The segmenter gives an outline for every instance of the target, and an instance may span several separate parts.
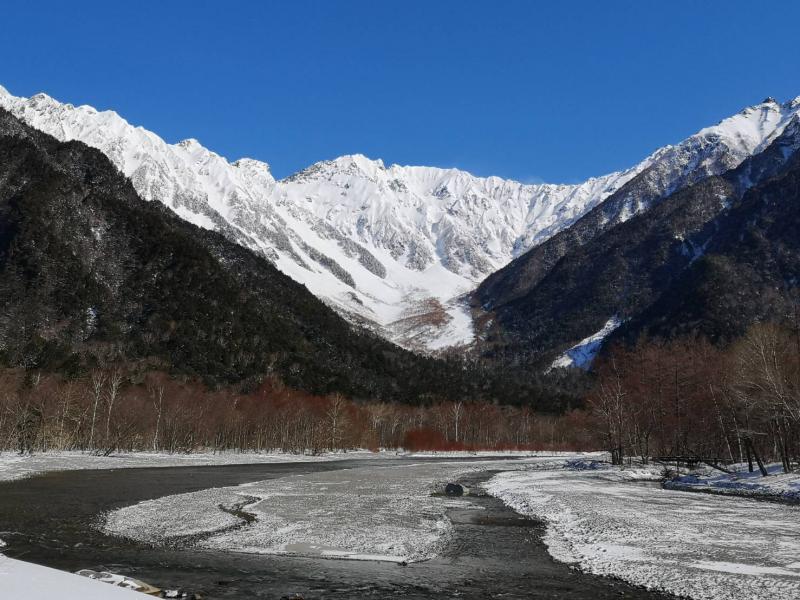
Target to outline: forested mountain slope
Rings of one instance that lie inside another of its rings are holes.
[[[797,257],[791,226],[796,202],[790,183],[797,165],[796,151],[800,144],[800,125],[796,115],[764,150],[724,174],[707,177],[666,197],[648,210],[603,230],[581,244],[570,245],[548,269],[537,263],[544,250],[534,249],[478,290],[475,300],[493,308],[482,315],[485,325],[480,347],[487,357],[510,357],[545,366],[559,353],[600,331],[610,334],[614,324],[625,323],[618,334],[697,332],[718,339],[732,339],[754,321],[772,312],[765,295],[781,295],[796,282],[792,266]],[[516,289],[507,301],[490,295],[503,279]],[[526,283],[527,292],[513,276],[524,276],[528,269],[542,269]],[[578,223],[563,233],[569,235],[582,226]],[[481,293],[489,295],[493,300],[487,304]]]
[[[267,259],[217,234],[186,222],[160,203],[141,201],[130,181],[117,171],[104,154],[77,141],[63,143],[24,124],[0,108],[0,361],[6,366],[79,373],[98,364],[120,362],[200,377],[213,384],[247,383],[273,374],[294,387],[318,393],[341,392],[353,397],[419,402],[429,398],[464,398],[505,394],[519,401],[519,394],[492,388],[490,378],[441,361],[417,356],[348,323],[301,285],[276,269]]]

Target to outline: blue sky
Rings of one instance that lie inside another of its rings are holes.
[[[3,6],[0,83],[18,96],[44,91],[60,100],[114,109],[133,123],[154,130],[171,143],[190,136],[230,159],[249,156],[270,162],[276,176],[283,177],[316,161],[357,152],[392,163],[449,166],[528,181],[573,182],[632,165],[659,146],[676,141],[770,95],[782,100],[800,95],[797,37],[800,2],[762,3],[727,0],[701,2],[657,1],[416,1],[296,0],[280,2],[141,2],[12,2]]]

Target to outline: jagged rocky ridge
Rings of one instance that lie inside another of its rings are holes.
[[[785,115],[773,103],[760,104],[675,146],[666,146],[629,170],[594,179],[578,185],[523,184],[494,177],[481,178],[453,169],[391,166],[356,155],[318,163],[282,181],[275,181],[265,163],[245,158],[231,163],[190,139],[171,146],[151,132],[132,126],[114,112],[60,103],[42,93],[29,99],[13,97],[0,87],[0,104],[28,123],[62,140],[77,139],[103,151],[130,180],[143,198],[163,202],[184,219],[225,236],[268,257],[280,269],[351,320],[362,323],[406,347],[433,350],[472,342],[473,324],[463,299],[479,282],[531,248],[554,238],[534,263],[544,270],[568,247],[630,217],[677,188],[733,167],[759,148],[780,127]],[[484,299],[496,295],[498,303],[507,299],[508,291],[498,292],[492,277],[479,294]]]
[[[633,168],[575,185],[526,185],[494,177],[479,178],[455,169],[389,166],[357,154],[319,163],[282,181],[275,181],[265,163],[245,158],[231,163],[190,139],[171,146],[151,132],[132,126],[114,112],[60,103],[43,94],[19,99],[0,88],[0,104],[28,123],[63,140],[77,139],[103,151],[130,180],[144,199],[160,201],[183,218],[260,253],[351,321],[365,325],[407,348],[435,350],[472,343],[475,331],[466,296],[488,275],[472,300],[477,307],[479,345],[485,347],[491,315],[513,300],[525,295],[570,251],[637,214],[645,212],[672,193],[709,176],[726,172],[769,144],[798,110],[797,102],[781,105],[770,99],[702,131],[679,144],[660,149]]]
[[[766,148],[800,112],[800,98],[783,104],[769,98],[760,104],[746,109],[714,126],[704,129],[677,145],[661,148],[640,164],[636,175],[617,191],[570,226],[555,234],[486,279],[474,294],[484,309],[491,310],[523,296],[537,285],[565,255],[619,224],[648,209],[670,194],[713,175],[718,175],[736,167],[744,160]]]
[[[722,174],[710,175],[676,191],[623,222],[603,226],[608,204],[621,204],[633,189],[637,193],[648,174],[646,170],[571,228],[534,249],[488,279],[477,291],[474,299],[486,308],[481,349],[488,356],[505,356],[546,366],[554,355],[602,331],[612,339],[623,337],[634,339],[643,333],[660,336],[697,333],[722,342],[734,339],[754,320],[781,317],[791,289],[796,285],[798,260],[797,193],[790,183],[796,180],[800,139],[800,121],[797,113],[798,101],[781,105],[769,100],[761,110],[781,115],[780,127],[755,148],[759,152]],[[570,366],[573,351],[552,363],[556,366]]]
[[[591,180],[579,185],[525,185],[495,177],[479,178],[455,169],[389,166],[357,154],[319,163],[282,181],[275,181],[265,163],[245,158],[231,163],[190,139],[171,146],[151,132],[131,125],[114,112],[60,103],[41,93],[31,98],[15,98],[0,87],[0,104],[29,124],[62,140],[76,139],[102,150],[130,180],[143,198],[162,202],[184,219],[225,236],[268,257],[280,269],[351,320],[368,325],[386,337],[408,347],[435,349],[471,342],[472,330],[468,307],[459,299],[488,275],[536,242],[563,228],[635,175],[635,169]]]

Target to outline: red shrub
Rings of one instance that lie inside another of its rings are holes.
[[[417,429],[409,430],[404,437],[403,447],[407,450],[412,451],[445,451],[466,450],[470,449],[464,443],[448,441],[441,432],[430,428],[421,428]]]

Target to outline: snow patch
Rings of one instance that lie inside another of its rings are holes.
[[[721,494],[779,499],[800,504],[800,473],[783,473],[783,467],[778,462],[766,466],[767,476],[763,477],[757,467],[753,472],[749,471],[746,464],[729,465],[730,473],[723,473],[708,467],[702,467],[694,470],[690,473],[679,476],[665,483],[666,488],[678,490],[690,490],[710,492]]]
[[[621,325],[622,321],[615,315],[610,318],[599,331],[585,338],[569,349],[551,364],[550,369],[575,367],[583,369],[588,369],[591,365],[602,344],[606,337]]]
[[[77,575],[13,559],[0,555],[0,594],[4,598],[34,600],[70,599],[91,600],[141,600],[146,597],[140,593]]]

